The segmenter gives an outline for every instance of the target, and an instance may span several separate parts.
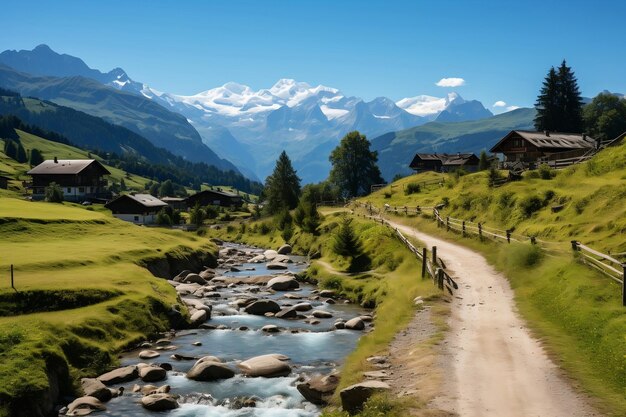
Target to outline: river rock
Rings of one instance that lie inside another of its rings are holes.
[[[277,262],[271,262],[267,264],[266,267],[269,270],[283,270],[288,269],[288,267],[285,263]]]
[[[277,251],[278,254],[285,255],[289,254],[292,252],[292,248],[289,244],[285,244],[281,246]]]
[[[248,263],[261,263],[266,262],[266,259],[264,255],[258,255],[256,256],[255,256],[249,260],[248,259]]]
[[[299,303],[293,306],[292,308],[296,311],[301,312],[308,311],[312,309],[312,305],[310,303],[304,302],[303,303]]]
[[[271,325],[266,325],[261,328],[262,331],[268,333],[275,333],[280,332],[280,330],[278,326],[269,324]]]
[[[263,254],[266,259],[270,261],[274,259],[278,254],[278,252],[274,250],[266,250]]]
[[[111,371],[99,376],[97,379],[101,382],[106,385],[111,385],[130,381],[136,379],[138,376],[138,371],[136,366],[125,366]]]
[[[84,416],[90,414],[95,411],[102,411],[107,409],[102,402],[98,399],[94,397],[90,396],[84,396],[76,399],[71,403],[67,407],[68,411],[67,411],[66,415],[71,416]]]
[[[329,312],[321,310],[314,310],[311,314],[313,317],[325,319],[326,318],[331,318],[334,316]]]
[[[176,285],[175,289],[177,293],[181,295],[185,295],[192,294],[200,288],[200,284],[181,284],[177,286]]]
[[[159,366],[153,365],[148,366],[144,366],[139,369],[139,375],[141,379],[145,382],[153,382],[160,381],[166,378],[167,374],[165,369],[164,369]]]
[[[235,372],[225,364],[215,361],[206,360],[197,362],[188,372],[186,376],[189,379],[200,381],[211,381],[230,378],[234,376]]]
[[[354,330],[363,330],[365,327],[365,323],[362,321],[360,317],[356,317],[347,321],[345,324],[345,328],[347,329]]]
[[[288,256],[278,254],[272,261],[272,263],[293,263],[293,262]]]
[[[332,298],[336,297],[336,292],[333,290],[323,290],[319,292],[319,296],[325,298]]]
[[[282,310],[275,314],[276,319],[277,318],[288,319],[297,318],[298,314],[296,310],[291,307],[287,308],[283,308]]]
[[[109,401],[112,397],[112,393],[102,382],[97,379],[93,378],[81,378],[81,387],[84,394],[86,396],[94,397],[103,402]]]
[[[151,411],[163,411],[175,409],[179,407],[179,405],[175,398],[171,395],[166,393],[158,393],[145,396],[141,399],[141,403],[143,407]]]
[[[242,362],[238,365],[244,375],[252,377],[267,377],[265,378],[288,376],[291,372],[291,367],[284,361],[288,360],[288,357],[278,354],[269,354],[251,358]]]
[[[298,384],[297,387],[298,391],[302,394],[305,399],[314,404],[319,405],[326,405],[333,394],[339,383],[339,378],[336,372],[325,376],[318,375],[303,383]]]
[[[206,311],[204,310],[197,310],[196,312],[191,315],[190,320],[192,326],[196,327],[203,323],[207,320],[208,316]]]
[[[267,283],[267,287],[275,291],[286,291],[292,289],[299,288],[299,284],[296,279],[292,276],[286,275],[280,275],[273,278]]]
[[[244,311],[249,314],[258,315],[264,315],[267,313],[278,313],[281,309],[279,304],[272,300],[263,299],[265,300],[259,300],[252,303],[245,308]]]
[[[181,281],[184,283],[192,284],[193,283],[203,285],[204,285],[208,282],[205,279],[198,274],[194,273],[190,273]]]
[[[173,281],[178,282],[180,282],[189,274],[193,272],[189,270],[183,270],[177,275],[173,278]]]
[[[335,329],[344,329],[345,327],[345,322],[343,321],[338,321],[334,323],[334,324]]]
[[[376,392],[386,391],[390,389],[390,387],[387,383],[380,381],[368,381],[360,383],[348,387],[340,391],[340,395],[343,409],[352,415],[362,411],[364,403]]]
[[[138,356],[141,359],[152,359],[157,357],[160,356],[160,353],[156,351],[152,350],[144,350],[140,352]]]
[[[194,366],[198,365],[204,362],[216,362],[221,363],[221,360],[218,358],[214,356],[212,356],[208,355],[210,356],[205,356],[197,360]]]

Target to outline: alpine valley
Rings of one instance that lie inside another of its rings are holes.
[[[254,90],[248,86],[233,82],[189,96],[163,92],[130,78],[124,70],[116,68],[106,73],[91,68],[79,58],[57,53],[44,44],[31,50],[5,51],[0,54],[0,86],[79,110],[125,127],[143,136],[155,144],[191,160],[200,160],[228,170],[233,165],[251,179],[262,180],[269,174],[278,154],[283,150],[289,154],[304,184],[324,180],[330,169],[329,154],[347,132],[357,130],[368,136],[381,157],[379,165],[387,181],[398,173],[406,173],[405,162],[385,157],[391,147],[401,146],[405,156],[416,151],[446,151],[453,143],[455,150],[475,152],[488,148],[510,129],[530,127],[534,116],[534,110],[522,109],[495,116],[478,101],[463,99],[459,94],[452,92],[443,97],[420,95],[395,101],[381,96],[369,102],[357,97],[346,96],[338,89],[320,85],[315,86],[289,79],[281,79],[269,88]],[[471,127],[471,135],[467,134],[466,127]]]

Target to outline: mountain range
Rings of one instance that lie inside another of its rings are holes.
[[[371,139],[383,134],[422,125],[431,121],[457,122],[487,118],[493,115],[477,100],[466,101],[456,93],[450,93],[442,98],[423,95],[396,101],[381,96],[369,102],[357,97],[347,96],[335,88],[311,85],[290,79],[281,79],[269,88],[256,90],[233,82],[189,96],[162,92],[145,84],[131,79],[123,69],[117,68],[105,73],[91,68],[79,58],[55,52],[45,44],[31,50],[5,51],[0,54],[0,85],[88,113],[137,132],[156,144],[191,160],[200,160],[228,169],[229,160],[251,179],[264,178],[270,173],[279,152],[286,149],[304,182],[315,182],[326,178],[329,168],[328,155],[345,133],[357,129]]]

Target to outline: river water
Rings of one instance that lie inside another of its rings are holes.
[[[301,296],[302,300],[286,299],[285,292],[255,291],[259,286],[240,285],[230,288],[219,289],[220,298],[200,299],[213,307],[212,317],[206,324],[227,328],[213,329],[197,329],[179,332],[170,343],[178,348],[171,351],[161,351],[161,356],[151,361],[137,359],[138,351],[126,353],[121,359],[122,365],[131,365],[141,362],[170,363],[174,369],[168,372],[166,381],[151,384],[159,386],[166,384],[171,385],[171,393],[179,396],[180,409],[156,413],[144,409],[140,403],[142,394],[129,392],[135,383],[143,385],[140,380],[120,385],[125,387],[125,394],[106,403],[107,411],[96,414],[101,415],[125,417],[160,415],[183,417],[312,417],[320,414],[320,408],[306,401],[296,389],[296,383],[301,376],[326,373],[338,368],[344,359],[354,348],[362,332],[350,330],[334,330],[334,323],[339,317],[348,320],[366,313],[360,306],[341,303],[332,304],[313,299],[315,287],[302,283],[299,290],[289,290],[290,294]],[[274,353],[288,355],[293,372],[287,377],[271,378],[250,378],[238,374],[229,379],[211,382],[192,381],[186,378],[185,374],[194,364],[196,360],[180,361],[169,359],[172,353],[198,358],[209,355],[215,356],[235,370],[237,363],[255,356]],[[311,303],[314,310],[324,310],[332,313],[333,318],[319,319],[319,324],[306,323],[302,320],[289,320],[247,314],[228,303],[247,295],[262,298],[270,298],[282,305],[293,304],[303,301]],[[240,265],[241,272],[218,271],[218,275],[237,277],[280,274],[267,269],[265,263]],[[233,403],[239,398],[256,398],[256,407],[233,409]],[[294,263],[288,264],[290,272],[298,272],[307,267],[302,257],[290,256]],[[281,327],[280,333],[267,334],[260,329],[269,323]],[[253,255],[263,251],[239,246],[234,246]],[[239,330],[244,325],[248,330]]]

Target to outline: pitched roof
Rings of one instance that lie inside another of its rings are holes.
[[[145,207],[164,207],[168,204],[164,202],[153,196],[149,194],[133,194],[135,195],[128,194],[119,196],[117,199],[116,199],[106,204],[105,207],[108,207],[112,204],[121,199],[130,199],[136,202]]]
[[[32,175],[48,174],[49,175],[72,175],[77,174],[92,164],[97,164],[101,169],[105,175],[109,175],[110,173],[101,163],[93,159],[86,159],[82,160],[55,160],[46,160],[26,173]]]
[[[445,153],[439,154],[427,154],[417,153],[411,162],[410,167],[412,167],[417,158],[424,160],[441,161],[442,165],[463,165],[471,159],[474,158],[478,158],[472,153],[463,153],[449,154]]]
[[[516,134],[538,148],[548,148],[552,149],[555,148],[567,150],[568,149],[574,149],[591,148],[595,147],[595,139],[582,134],[555,132],[544,132],[532,131],[514,130],[509,133],[490,149],[490,152],[496,152],[500,145],[512,136]]]

